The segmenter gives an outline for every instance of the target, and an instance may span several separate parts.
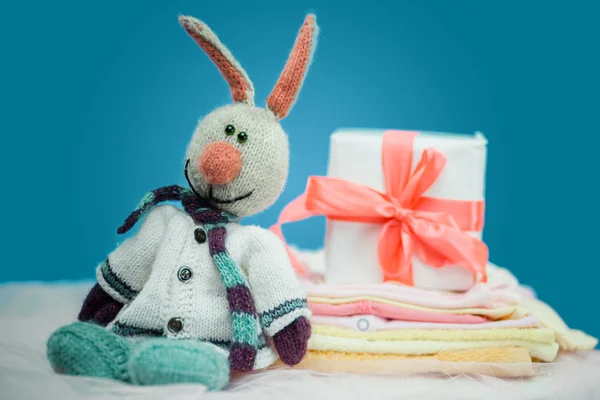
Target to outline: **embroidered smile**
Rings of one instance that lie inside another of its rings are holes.
[[[220,204],[228,204],[236,202],[245,199],[249,197],[253,194],[253,190],[245,194],[236,197],[231,199],[221,199],[214,197],[213,192],[213,185],[208,185],[208,192],[207,196],[202,196],[194,187],[189,177],[188,172],[188,168],[190,161],[189,158],[186,162],[184,172],[187,181],[192,191],[200,198],[206,200],[211,203]]]

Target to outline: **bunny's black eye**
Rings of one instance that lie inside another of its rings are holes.
[[[232,125],[227,125],[225,128],[225,133],[230,136],[234,134],[235,132],[235,127]]]
[[[248,135],[244,132],[239,132],[237,136],[237,139],[239,143],[245,143],[248,139]]]

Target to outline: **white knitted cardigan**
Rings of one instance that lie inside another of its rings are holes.
[[[126,304],[108,328],[122,335],[134,337],[163,336],[176,339],[190,339],[208,341],[226,350],[232,339],[231,318],[225,288],[209,253],[208,242],[199,243],[197,230],[203,227],[194,223],[190,216],[172,205],[162,205],[154,208],[146,217],[136,235],[128,239],[111,253],[97,268],[97,278],[101,287],[115,299]],[[311,318],[307,305],[305,292],[296,277],[282,242],[271,232],[256,226],[248,226],[232,223],[227,225],[226,247],[232,258],[241,268],[247,279],[260,319],[261,328],[268,339],[302,316]],[[268,340],[267,345],[259,349],[253,369],[264,368],[272,364],[276,358],[276,354]],[[175,320],[177,329],[172,329]]]

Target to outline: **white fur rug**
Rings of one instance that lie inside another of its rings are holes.
[[[202,386],[190,385],[141,388],[106,380],[66,377],[57,375],[52,372],[45,358],[45,340],[52,331],[62,325],[73,321],[91,282],[75,283],[66,282],[53,284],[0,284],[0,399],[169,399],[282,399],[300,400],[337,399],[474,399],[600,399],[600,352],[594,352],[585,356],[569,356],[542,368],[540,375],[533,378],[506,380],[484,376],[435,377],[431,376],[397,377],[337,375],[325,375],[287,369],[257,373],[235,382],[227,391],[207,394]]]

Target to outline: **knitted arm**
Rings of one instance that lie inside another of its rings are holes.
[[[272,337],[276,349],[282,361],[287,364],[294,365],[300,362],[307,352],[307,344],[311,334],[311,328],[309,320],[311,313],[307,305],[306,296],[296,276],[282,242],[272,232],[263,230],[259,228],[252,228],[251,245],[247,252],[246,267],[249,283],[263,330],[267,336]]]
[[[311,314],[307,306],[306,295],[297,278],[281,240],[271,232],[255,227],[251,227],[251,239],[251,246],[247,249],[244,266],[247,272],[249,283],[263,330],[269,336],[273,336],[300,317],[310,318]]]
[[[164,215],[166,208],[158,207],[150,212],[142,224],[137,235],[127,240],[107,257],[96,269],[97,283],[90,291],[84,301],[78,316],[79,321],[96,323],[105,326],[115,318],[125,304],[129,303],[141,289],[149,276],[151,264],[155,257],[158,245],[164,233],[166,219]]]
[[[111,253],[96,269],[96,276],[100,287],[115,300],[123,304],[131,302],[143,287],[150,274],[151,266],[154,260],[166,226],[165,211],[167,207],[161,206],[152,210],[143,221],[137,234],[124,242]]]

